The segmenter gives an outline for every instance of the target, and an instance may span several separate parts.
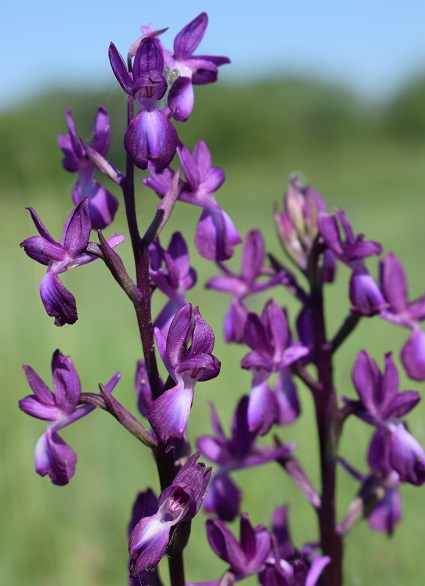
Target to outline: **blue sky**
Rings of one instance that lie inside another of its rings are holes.
[[[170,47],[175,34],[188,22],[203,10],[209,14],[210,22],[199,53],[229,55],[233,64],[222,68],[222,78],[243,80],[290,73],[309,74],[331,81],[341,82],[370,97],[384,97],[395,92],[402,83],[418,72],[425,71],[425,2],[421,0],[356,0],[260,0],[213,0],[200,2],[193,0],[170,1],[120,0],[116,2],[83,0],[53,1],[8,0],[3,8],[0,26],[0,44],[3,74],[0,105],[2,109],[26,99],[50,86],[93,86],[97,84],[114,83],[107,56],[108,43],[113,40],[121,52],[125,53],[140,31],[140,25],[151,22],[158,28],[169,26],[170,30],[162,39]]]

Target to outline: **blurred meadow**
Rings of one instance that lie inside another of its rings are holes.
[[[126,584],[127,546],[126,529],[135,492],[150,486],[158,490],[154,462],[145,449],[105,412],[96,412],[67,429],[62,436],[78,453],[77,473],[68,486],[59,488],[34,473],[33,450],[45,424],[19,412],[17,402],[29,392],[21,365],[30,364],[51,386],[50,358],[56,348],[72,357],[86,392],[96,392],[98,382],[106,382],[118,369],[123,374],[115,395],[128,407],[135,410],[133,383],[135,364],[142,354],[131,306],[100,261],[67,273],[62,279],[76,297],[80,317],[76,325],[56,328],[43,309],[37,288],[45,270],[19,250],[19,242],[36,233],[25,206],[33,206],[53,236],[59,239],[63,223],[72,206],[70,196],[75,177],[63,170],[55,135],[66,132],[64,109],[70,106],[80,135],[89,140],[96,108],[101,103],[110,111],[112,126],[111,162],[123,168],[121,147],[125,124],[125,100],[116,86],[92,94],[52,91],[21,108],[4,112],[0,117],[0,142],[2,265],[2,338],[4,398],[0,422],[2,470],[0,492],[2,514],[0,584],[42,586],[108,586]],[[268,250],[282,257],[273,224],[273,202],[281,204],[289,172],[300,170],[325,198],[329,210],[344,208],[356,231],[382,243],[385,251],[395,251],[408,271],[411,298],[425,292],[425,79],[414,80],[388,101],[367,102],[346,89],[309,79],[287,78],[248,85],[224,83],[208,88],[197,88],[194,115],[177,129],[190,149],[199,138],[208,141],[214,165],[225,168],[227,180],[217,196],[243,236],[252,228],[263,229]],[[404,519],[391,539],[371,531],[362,520],[346,539],[345,583],[349,586],[373,584],[415,586],[424,582],[425,491],[403,486]],[[197,387],[188,430],[191,438],[210,432],[208,402],[214,400],[226,431],[239,396],[249,391],[250,375],[237,367],[245,350],[222,343],[222,320],[230,299],[225,295],[203,289],[207,279],[218,271],[213,264],[202,260],[191,246],[192,265],[198,270],[198,284],[188,295],[217,333],[215,353],[223,363],[220,377]],[[316,518],[278,465],[271,465],[235,474],[245,494],[242,510],[249,510],[254,524],[269,523],[273,507],[289,502],[292,535],[297,546],[317,535]],[[351,369],[355,352],[364,347],[382,365],[383,353],[393,348],[396,358],[408,332],[376,319],[364,319],[337,355],[335,374],[339,394],[353,396]],[[316,441],[309,392],[298,385],[304,414],[295,425],[276,431],[283,441],[298,443],[297,453],[318,487]],[[207,549],[204,525],[205,515],[201,512],[193,523],[193,537],[186,552],[188,582],[217,579],[226,566]],[[366,472],[365,451],[372,430],[357,421],[348,421],[340,453],[362,471]],[[328,331],[333,333],[348,313],[348,272],[341,268],[336,284],[327,289]],[[162,238],[164,244],[177,229],[192,243],[199,210],[180,203]],[[345,471],[339,470],[338,518],[343,517],[359,486]],[[154,193],[142,187],[139,174],[137,201],[141,226],[146,226],[157,202]],[[409,419],[413,433],[425,446],[425,406],[420,405]],[[278,302],[287,307],[293,323],[298,308],[285,289],[272,291]],[[123,205],[112,228],[115,232],[126,233]],[[401,378],[401,389],[424,390],[424,384]],[[129,240],[118,250],[131,267]],[[372,258],[368,265],[376,278],[378,260]],[[259,310],[265,298],[253,300],[253,308]],[[240,265],[239,249],[231,265]],[[155,310],[161,307],[162,299],[155,300]],[[163,567],[163,579],[168,582],[167,569]]]

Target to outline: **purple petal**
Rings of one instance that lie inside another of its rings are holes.
[[[91,224],[88,200],[87,198],[77,205],[77,206],[69,216],[66,222],[61,240],[61,244],[67,251],[69,255],[75,257],[82,253],[86,249],[89,239],[91,228]]]
[[[252,284],[260,273],[264,263],[265,257],[263,236],[259,230],[253,230],[247,235],[244,246],[241,271],[241,275],[247,284]]]
[[[38,440],[35,450],[35,467],[38,474],[42,476],[48,474],[53,484],[58,485],[66,485],[75,472],[77,457],[74,451],[62,440],[58,434],[47,429],[44,435]]]
[[[247,564],[247,560],[244,552],[234,536],[225,524],[221,520],[215,519],[208,519],[206,523],[207,535],[208,541],[215,554],[229,564],[231,569],[236,575],[244,576]]]
[[[420,381],[425,380],[425,333],[417,326],[415,326],[412,331],[411,335],[401,351],[401,359],[408,375],[412,379]]]
[[[195,244],[200,254],[208,260],[223,261],[233,257],[234,245],[240,242],[240,238],[232,222],[225,212],[219,207],[204,208],[196,230],[195,239]]]
[[[293,423],[298,417],[300,413],[300,407],[296,390],[296,387],[290,375],[285,372],[281,372],[275,382],[275,395],[278,406],[278,416],[277,420],[280,425],[287,425]]]
[[[192,338],[192,343],[188,355],[189,359],[190,358],[202,353],[211,353],[214,347],[214,342],[215,340],[214,333],[211,326],[201,317],[198,306],[193,309],[194,323]]]
[[[242,499],[242,495],[240,491],[227,474],[222,473],[218,473],[212,480],[208,489],[204,502],[204,510],[208,513],[212,513],[217,514],[220,519],[224,521],[231,521],[235,519],[239,512],[239,506]]]
[[[425,453],[423,449],[414,437],[410,434],[402,423],[397,423],[395,430],[391,432],[390,451],[390,461],[393,468],[399,475],[401,481],[408,482],[417,486],[422,485],[425,481]]]
[[[164,69],[164,55],[160,41],[156,37],[148,36],[142,39],[136,51],[133,67],[133,78],[135,82],[146,73],[150,74],[151,79],[153,71],[162,74]],[[163,94],[158,96],[158,100],[162,98]]]
[[[253,349],[271,358],[273,354],[273,350],[270,339],[268,337],[262,320],[254,313],[249,313],[246,320],[244,340],[247,345]]]
[[[380,375],[378,367],[373,359],[372,359],[366,351],[360,351],[357,355],[353,369],[352,375],[353,379],[353,383],[360,398],[364,406],[371,415],[376,415],[378,405],[375,404],[375,389],[380,385]]]
[[[57,141],[58,145],[64,154],[62,162],[63,167],[69,172],[77,172],[79,168],[80,164],[80,160],[74,151],[72,142],[69,133],[65,135],[57,135]]]
[[[276,421],[278,416],[278,406],[275,395],[265,380],[264,382],[253,387],[250,393],[248,412],[248,425],[250,430],[256,434],[261,435],[265,435]]]
[[[114,75],[124,91],[128,94],[131,94],[132,87],[133,85],[133,81],[128,72],[124,61],[122,57],[118,51],[113,43],[111,43],[109,49],[108,53],[110,62]]]
[[[40,295],[44,306],[48,315],[55,318],[55,326],[63,326],[65,323],[72,324],[76,322],[78,317],[75,298],[64,286],[59,279],[56,273],[52,271],[48,271],[40,284]]]
[[[152,402],[152,396],[148,378],[145,363],[143,360],[139,360],[137,364],[135,378],[135,386],[136,394],[138,398],[138,407],[140,412],[143,416],[147,418],[148,414],[148,410]]]
[[[33,236],[20,243],[20,247],[24,248],[25,253],[31,258],[47,266],[51,260],[55,260],[60,261],[66,259],[66,252],[62,246],[54,241],[53,243],[40,236]]]
[[[363,264],[355,266],[350,279],[350,299],[352,303],[352,311],[359,313],[360,315],[370,317],[379,313],[388,306],[380,290],[374,280],[368,272]]]
[[[169,165],[175,154],[178,142],[178,136],[174,127],[165,115],[157,109],[150,111],[140,111],[127,128],[124,139],[124,145],[126,150],[136,165],[142,169],[147,169],[148,162],[153,161],[160,172]]]
[[[204,456],[213,462],[222,465],[227,462],[228,459],[226,451],[223,446],[219,441],[212,437],[208,436],[202,436],[197,439],[196,443],[197,447],[202,454]]]
[[[73,192],[73,199],[74,203],[78,203],[86,197],[89,199],[89,210],[91,221],[91,228],[95,230],[102,230],[111,224],[118,208],[118,200],[104,187],[96,181],[92,180],[83,184],[77,183]]]
[[[175,368],[185,359],[187,350],[186,348],[191,334],[193,330],[192,319],[192,306],[189,302],[177,312],[170,326],[167,338],[167,354],[171,365]]]
[[[30,213],[33,221],[39,233],[44,239],[53,244],[57,244],[55,240],[52,237],[43,224],[33,208],[29,207],[27,208],[26,208]]]
[[[158,510],[158,504],[157,499],[153,491],[149,488],[144,492],[139,492],[133,505],[131,518],[128,529],[129,536],[140,520],[144,517],[149,517],[155,515]]]
[[[43,420],[54,421],[60,417],[61,417],[62,413],[61,409],[60,409],[54,405],[47,405],[32,395],[24,398],[19,401],[19,405],[20,409],[30,416]]]
[[[152,403],[149,408],[148,415],[148,419],[153,429],[163,444],[172,447],[179,440],[183,437],[186,428],[193,399],[193,389],[186,388],[180,384],[175,387],[168,390]]]
[[[177,149],[178,156],[185,176],[186,180],[189,184],[191,191],[195,192],[198,188],[201,180],[197,162],[194,157],[190,152],[184,145],[180,145]]]
[[[402,418],[414,408],[420,400],[421,398],[418,392],[412,391],[407,391],[397,395],[389,406],[388,409],[389,416],[398,418]]]
[[[234,299],[228,311],[225,316],[224,323],[224,335],[226,343],[234,342],[243,343],[245,327],[248,311],[244,305],[238,300]]]
[[[23,367],[29,386],[40,402],[51,406],[55,405],[54,397],[52,393],[45,383],[31,367],[27,365],[23,365]]]
[[[317,554],[313,554],[312,562],[306,579],[305,586],[315,586],[319,578],[322,573],[324,568],[331,562],[331,558],[327,556],[320,556]]]
[[[389,537],[393,534],[396,524],[400,522],[402,515],[402,505],[401,496],[398,489],[395,486],[387,489],[384,496],[368,515],[368,524],[374,531],[385,532]]]
[[[168,105],[175,119],[182,122],[186,121],[189,117],[193,109],[194,103],[194,93],[191,79],[188,77],[178,77],[175,81],[170,89],[168,96]]]
[[[202,12],[179,32],[175,38],[174,43],[174,58],[178,61],[183,61],[190,57],[199,45],[204,35],[208,22],[208,17],[206,13]]]
[[[401,263],[394,253],[389,253],[380,263],[380,287],[387,301],[389,302],[391,310],[398,314],[405,311],[408,302],[407,289],[407,281],[404,269]]]
[[[94,129],[93,144],[92,142],[93,147],[97,152],[103,156],[107,153],[110,143],[110,127],[109,116],[106,110],[102,105],[98,109],[95,121]]]
[[[136,577],[149,569],[154,568],[159,562],[165,553],[167,548],[170,536],[171,523],[163,522],[158,518],[158,513],[150,517],[144,517],[135,527],[130,537],[129,546],[129,551],[131,556],[130,563],[130,572],[131,576]]]
[[[63,411],[69,413],[75,409],[79,401],[81,393],[81,384],[76,370],[69,356],[64,356],[58,349],[53,353],[52,362],[53,383],[55,392],[55,402]]]
[[[338,224],[336,217],[332,215],[321,213],[318,218],[318,226],[322,237],[325,243],[325,245],[338,255],[343,255],[343,250],[340,235]]]
[[[197,56],[190,59],[188,63],[192,71],[192,83],[195,85],[202,85],[212,83],[216,81],[218,77],[218,71],[216,63],[213,62],[214,57],[206,56]]]

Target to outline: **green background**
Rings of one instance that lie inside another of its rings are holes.
[[[126,527],[135,493],[149,486],[158,489],[154,463],[148,451],[104,412],[96,412],[67,429],[62,436],[79,454],[76,476],[63,489],[36,475],[33,464],[33,448],[45,425],[19,412],[17,402],[29,392],[21,364],[30,364],[51,386],[50,359],[56,347],[73,358],[85,392],[96,392],[98,382],[106,382],[118,369],[123,374],[115,395],[130,409],[136,409],[133,385],[135,362],[142,356],[132,307],[100,261],[63,275],[63,281],[76,296],[80,320],[75,325],[56,328],[42,307],[37,288],[45,270],[19,250],[19,242],[36,233],[25,206],[33,206],[53,236],[59,240],[63,222],[72,208],[70,196],[75,177],[62,170],[55,135],[66,132],[64,109],[71,107],[79,135],[89,140],[97,104],[101,103],[111,112],[112,128],[111,162],[123,168],[121,147],[125,124],[125,100],[119,90],[108,88],[96,95],[53,93],[0,117],[1,228],[2,362],[3,399],[0,415],[1,452],[0,504],[2,513],[0,583],[25,586],[109,586],[126,583],[127,546]],[[300,170],[325,197],[329,211],[342,206],[356,231],[382,243],[385,251],[395,251],[408,270],[411,299],[425,291],[425,235],[423,227],[425,208],[425,83],[417,79],[389,103],[367,104],[343,89],[305,80],[291,79],[250,86],[223,86],[198,88],[193,118],[177,128],[190,149],[201,138],[209,142],[214,164],[224,167],[227,180],[216,196],[243,236],[252,228],[262,228],[269,250],[283,258],[273,226],[273,202],[281,204],[289,172]],[[364,520],[346,537],[346,585],[416,585],[423,582],[425,525],[424,489],[402,486],[403,520],[392,539],[369,530]],[[249,392],[250,375],[237,367],[244,348],[222,344],[222,322],[230,297],[203,288],[207,279],[218,271],[200,257],[191,243],[192,265],[198,270],[198,285],[187,295],[217,332],[215,353],[222,362],[222,373],[218,379],[197,385],[189,429],[191,439],[210,432],[208,402],[214,400],[226,430],[240,394]],[[241,509],[249,511],[253,524],[269,523],[273,508],[289,501],[291,529],[296,546],[317,538],[317,524],[313,513],[277,464],[240,472],[234,475],[246,495]],[[376,319],[364,319],[337,355],[335,372],[338,394],[352,396],[351,369],[355,353],[363,347],[382,365],[383,353],[392,349],[397,358],[408,332]],[[297,453],[317,486],[317,450],[309,392],[299,384],[303,415],[295,425],[277,430],[283,442],[298,442]],[[218,579],[226,567],[206,546],[203,512],[193,521],[193,536],[186,554],[187,582]],[[348,420],[342,440],[341,454],[366,473],[365,453],[372,429],[356,420]],[[327,290],[327,322],[331,335],[349,312],[347,269],[339,266],[337,283]],[[188,242],[192,242],[200,210],[180,203],[163,236],[166,244],[174,230],[181,230]],[[139,174],[137,180],[138,215],[141,226],[147,226],[157,201],[153,192],[142,187]],[[342,519],[358,487],[355,481],[340,469],[338,515]],[[410,430],[425,445],[425,412],[421,403],[409,419]],[[292,324],[298,308],[284,288],[273,291],[276,301],[287,307]],[[112,230],[126,234],[122,204]],[[128,239],[118,250],[131,270],[130,244]],[[401,388],[423,391],[425,385],[402,378]],[[378,261],[372,258],[367,266],[376,278]],[[251,307],[259,311],[267,296],[252,301]],[[231,264],[236,270],[241,259],[238,250]],[[167,584],[168,578],[165,566],[161,574]],[[164,301],[155,299],[156,312]]]

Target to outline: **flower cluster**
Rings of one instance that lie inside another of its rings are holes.
[[[114,167],[107,158],[110,139],[109,115],[101,105],[96,112],[92,145],[78,137],[72,114],[66,110],[67,134],[58,135],[64,168],[78,177],[72,192],[73,207],[65,223],[60,241],[55,240],[32,208],[28,208],[38,234],[20,243],[28,257],[48,267],[39,289],[43,305],[58,326],[77,322],[77,300],[58,278],[63,272],[99,259],[132,303],[143,355],[137,363],[135,380],[138,414],[134,416],[112,392],[121,376],[117,373],[95,393],[84,392],[72,360],[56,349],[52,359],[53,393],[31,367],[23,366],[32,394],[19,401],[22,412],[48,422],[35,450],[35,471],[60,486],[68,483],[75,472],[77,455],[57,433],[98,408],[110,414],[150,452],[156,463],[161,491],[158,499],[150,488],[138,492],[128,530],[130,583],[163,586],[157,566],[165,554],[169,557],[171,586],[185,586],[183,552],[188,542],[192,521],[202,507],[210,516],[205,524],[210,549],[229,566],[222,577],[213,576],[212,585],[228,586],[254,575],[262,586],[342,585],[343,538],[360,517],[366,517],[371,528],[391,535],[401,518],[401,485],[420,486],[425,483],[425,451],[409,430],[404,418],[421,400],[418,391],[399,392],[398,371],[391,352],[385,353],[383,372],[365,349],[359,349],[351,372],[357,399],[342,397],[334,381],[335,353],[363,319],[376,317],[409,329],[410,336],[401,351],[401,361],[410,379],[425,381],[425,335],[419,325],[425,318],[425,295],[410,302],[404,268],[393,252],[380,259],[380,280],[374,280],[367,263],[383,253],[381,244],[354,232],[345,211],[328,214],[322,196],[298,175],[290,175],[282,206],[275,205],[274,220],[279,242],[291,266],[266,250],[266,241],[259,229],[249,231],[241,248],[240,270],[228,263],[242,240],[233,222],[215,198],[226,177],[222,169],[213,166],[208,145],[201,139],[191,149],[183,144],[173,122],[187,122],[194,107],[194,86],[216,82],[219,66],[230,62],[227,57],[198,55],[196,51],[206,31],[208,16],[202,12],[176,35],[172,52],[161,43],[162,31],[146,25],[124,59],[112,42],[108,51],[113,74],[126,95],[128,126],[122,139],[127,157],[125,173]],[[214,355],[215,331],[189,299],[198,276],[191,264],[186,236],[191,233],[199,256],[215,263],[220,273],[209,279],[205,287],[230,294],[232,299],[224,320],[224,339],[242,348],[240,367],[251,374],[248,383],[232,384],[225,393],[239,393],[229,435],[224,432],[215,406],[211,404],[212,434],[199,437],[193,454],[188,431],[196,384],[218,377],[222,362]],[[286,474],[317,514],[320,537],[297,550],[289,537],[287,506],[275,506],[270,530],[266,525],[252,526],[235,473],[274,463],[276,473]],[[297,457],[296,444],[283,442],[279,435],[300,418],[302,403],[310,398],[318,431],[320,488],[316,488]],[[348,419],[367,424],[374,429],[367,454],[368,472],[362,475],[340,452],[340,438]],[[98,181],[98,173],[121,189],[134,261],[134,277],[115,247],[125,240],[123,235],[103,236],[118,212],[118,199]],[[326,292],[342,264],[350,271],[346,312],[338,329],[329,336]],[[340,463],[361,485],[343,520],[336,515],[336,472]],[[174,230],[166,249],[160,236],[178,202],[202,208],[196,227],[185,219],[183,230]],[[136,209],[135,165],[145,172],[139,182],[145,197],[159,196],[156,212],[143,234]],[[240,516],[239,542],[225,524]],[[294,319],[285,298],[290,294],[299,308]],[[158,291],[166,298],[156,315]],[[89,241],[93,230],[97,231],[98,243]],[[198,462],[202,454],[214,467]]]

